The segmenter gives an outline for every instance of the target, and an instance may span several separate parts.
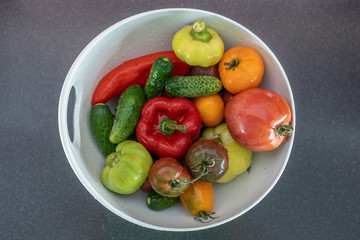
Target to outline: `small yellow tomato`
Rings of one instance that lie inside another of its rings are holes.
[[[215,94],[211,95],[199,97],[194,98],[193,101],[195,104],[200,113],[202,121],[204,126],[211,127],[218,125],[223,119],[224,117],[224,103],[220,95],[218,94]]]

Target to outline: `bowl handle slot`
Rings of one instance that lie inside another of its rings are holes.
[[[60,103],[58,112],[59,120],[59,127],[60,137],[62,141],[64,148],[80,149],[80,140],[79,117],[79,113],[80,103],[79,103],[81,96],[81,90],[79,94],[76,84],[73,84],[65,86],[64,84],[60,97]]]
[[[76,98],[76,91],[74,86],[73,85],[70,91],[68,103],[67,112],[67,125],[69,137],[71,142],[75,141],[74,140],[74,113],[75,107],[74,109]]]

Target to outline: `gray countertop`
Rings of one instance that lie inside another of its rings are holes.
[[[358,1],[309,1],[287,1],[283,0],[271,1],[198,1],[124,1],[120,0],[96,1],[46,1],[42,0],[26,1],[8,1],[0,1],[0,140],[1,167],[0,172],[0,239],[254,239],[360,239],[360,154],[359,150],[360,140],[360,5]],[[293,149],[287,167],[274,189],[257,205],[248,212],[227,224],[203,231],[179,233],[150,230],[131,223],[117,216],[105,208],[87,192],[72,170],[63,151],[59,136],[57,116],[59,96],[64,79],[73,62],[85,46],[98,34],[113,24],[131,15],[150,10],[171,7],[197,8],[219,13],[238,22],[252,31],[266,43],[281,62],[290,82],[295,99],[297,128]]]

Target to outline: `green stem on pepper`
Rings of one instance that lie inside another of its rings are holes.
[[[190,34],[194,40],[196,40],[204,42],[209,42],[212,37],[212,36],[208,31],[206,27],[204,22],[202,21],[196,21],[193,25]]]
[[[186,133],[187,131],[186,125],[178,125],[176,121],[168,119],[169,118],[164,118],[159,124],[158,126],[160,131],[163,135],[170,135],[174,134],[175,130],[177,130],[181,132],[182,133]]]

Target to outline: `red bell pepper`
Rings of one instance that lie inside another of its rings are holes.
[[[194,141],[200,136],[201,124],[201,116],[194,103],[188,99],[184,98],[179,98],[169,99],[165,97],[157,97],[148,101],[144,106],[142,110],[140,120],[136,129],[136,136],[139,142],[146,147],[149,151],[154,153],[161,157],[172,157],[180,160],[184,155],[191,144]]]
[[[123,63],[111,71],[102,78],[95,90],[92,99],[92,105],[99,103],[105,103],[114,97],[121,94],[125,89],[131,85],[137,84],[144,87],[149,76],[152,65],[155,60],[159,57],[163,56],[167,57],[171,59],[173,63],[173,71],[171,76],[181,76],[186,75],[189,71],[191,66],[182,61],[178,59],[173,51],[165,51],[151,54],[129,60]]]

